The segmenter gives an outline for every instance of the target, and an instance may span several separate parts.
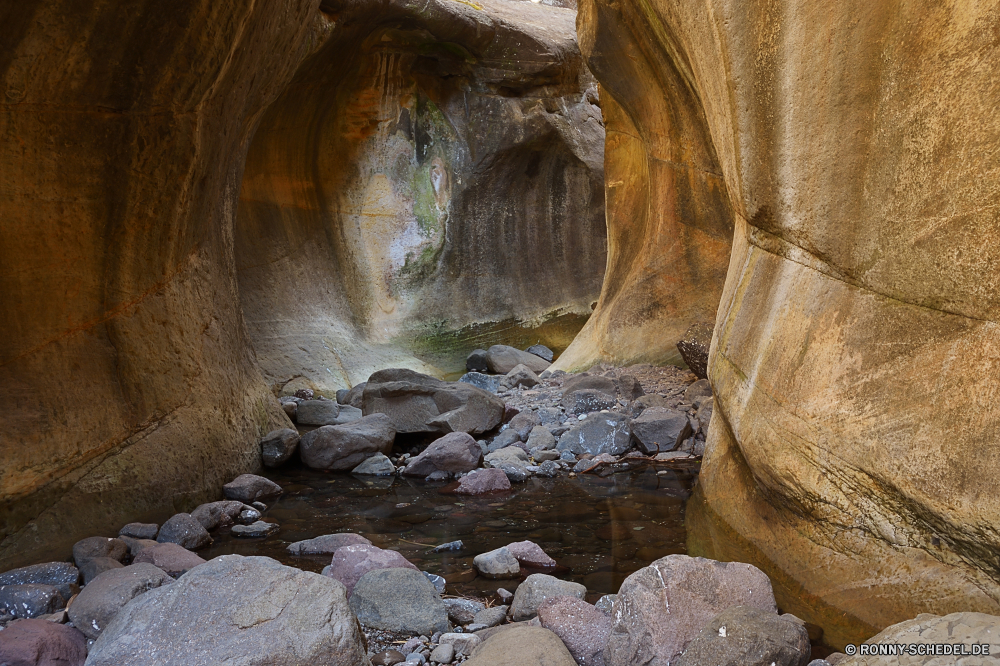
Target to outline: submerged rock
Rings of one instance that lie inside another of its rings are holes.
[[[803,625],[759,608],[736,605],[724,610],[710,622],[689,642],[681,655],[671,663],[677,666],[701,666],[706,663],[721,666],[744,666],[751,663],[770,664],[777,666],[805,666],[810,660],[811,648],[807,631]]]
[[[383,414],[371,414],[346,425],[324,426],[305,434],[300,440],[300,456],[306,465],[315,469],[332,470],[350,470],[374,454],[379,453],[386,454],[390,452],[396,433],[390,418]]]
[[[289,544],[286,549],[290,554],[303,556],[312,555],[333,554],[340,548],[351,545],[371,545],[370,541],[361,535],[350,533],[338,533],[318,537]]]
[[[223,493],[226,499],[239,501],[248,504],[263,499],[273,498],[281,495],[282,489],[279,485],[268,479],[254,474],[243,474],[223,486]]]
[[[135,597],[166,584],[175,582],[168,574],[154,565],[146,563],[139,563],[125,567],[107,571],[99,575],[82,590],[68,610],[69,618],[78,629],[91,639],[96,639],[125,605]]]
[[[562,596],[568,596],[583,600],[586,593],[586,587],[578,583],[561,580],[547,574],[531,574],[516,588],[511,605],[511,619],[516,622],[530,619],[536,616],[539,605],[547,598]]]
[[[369,571],[358,580],[350,597],[350,607],[362,625],[388,631],[422,634],[429,636],[437,632],[446,632],[451,629],[446,608],[434,587],[420,571],[408,568],[388,568]]]
[[[87,657],[86,638],[79,630],[65,625],[40,619],[25,619],[9,625],[0,635],[0,664],[7,664],[11,666],[83,666]]]
[[[477,468],[482,460],[482,451],[472,436],[463,432],[455,432],[443,436],[434,441],[421,453],[409,461],[402,473],[403,475],[423,477],[438,471],[443,471],[451,473],[467,472]]]
[[[232,528],[231,532],[234,537],[241,538],[263,538],[274,534],[278,532],[280,528],[278,524],[261,521],[257,521],[249,525],[236,525]]]
[[[269,558],[226,555],[216,558],[172,584],[145,593],[122,609],[92,647],[87,666],[104,666],[169,664],[226,664],[230,666],[298,666],[304,663],[326,666],[355,666],[367,663],[363,637],[348,605],[344,586],[329,578],[282,565]]]

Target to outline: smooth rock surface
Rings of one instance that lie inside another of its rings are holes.
[[[358,580],[365,574],[376,569],[407,568],[418,571],[417,567],[396,551],[390,550],[385,550],[369,544],[356,544],[341,547],[334,552],[330,568],[326,575],[342,583],[350,596]]]
[[[535,373],[540,373],[549,367],[550,363],[531,353],[522,351],[506,345],[493,345],[487,350],[486,359],[490,372],[497,374],[506,375],[519,365],[523,365]]]
[[[546,574],[530,574],[515,590],[510,613],[512,621],[516,622],[533,619],[536,615],[539,605],[547,598],[559,596],[568,596],[583,600],[586,593],[586,587],[578,583],[562,580]]]
[[[532,428],[526,441],[526,446],[529,450],[537,449],[548,450],[556,447],[556,440],[549,429],[540,425]]]
[[[264,538],[272,535],[278,532],[280,528],[278,524],[258,520],[248,525],[236,525],[230,530],[233,536],[239,538]]]
[[[118,666],[122,664],[223,663],[235,666],[298,666],[304,662],[321,666],[358,666],[370,663],[365,653],[363,637],[351,613],[343,586],[332,579],[281,565],[270,558],[223,555],[171,584],[143,594],[119,612],[91,649],[87,666]]]
[[[508,544],[506,548],[520,564],[532,567],[552,567],[556,565],[556,561],[546,554],[540,546],[529,540],[525,540]]]
[[[372,545],[368,539],[360,535],[352,533],[338,533],[318,537],[289,544],[286,549],[291,555],[312,555],[333,554],[340,548],[351,545]]]
[[[495,633],[474,650],[472,658],[465,662],[468,666],[495,666],[499,664],[516,664],[520,666],[575,666],[576,662],[560,639],[552,632],[541,627],[520,626]]]
[[[139,563],[118,569],[113,569],[100,574],[82,590],[68,610],[69,620],[90,639],[96,639],[121,609],[135,597],[166,584],[174,583],[173,579],[164,571],[151,564]]]
[[[500,387],[505,389],[520,388],[530,388],[538,385],[541,381],[536,374],[529,368],[523,364],[519,364],[506,373],[500,383]]]
[[[386,454],[390,452],[396,433],[390,418],[383,414],[371,414],[359,420],[343,425],[321,427],[309,432],[301,438],[299,449],[302,460],[306,465],[315,469],[332,470],[349,470],[376,453]]]
[[[391,631],[430,635],[451,630],[447,609],[433,586],[422,573],[413,568],[384,568],[368,571],[358,580],[350,596],[350,606],[361,625]]]
[[[443,471],[451,473],[467,472],[477,468],[482,460],[482,451],[472,436],[464,432],[454,432],[443,436],[430,443],[423,451],[409,461],[402,473],[403,475],[424,477],[437,471]]]
[[[327,425],[338,425],[341,410],[341,406],[337,402],[330,400],[304,400],[298,403],[296,418],[297,423],[304,425],[324,426]]]
[[[264,466],[273,468],[282,465],[292,457],[297,449],[300,438],[299,434],[296,430],[287,428],[270,431],[261,441],[261,455]]]
[[[701,666],[705,664],[715,664],[719,666],[743,666],[747,664],[773,664],[777,666],[806,666],[810,659],[811,648],[807,631],[803,625],[780,617],[774,613],[747,606],[732,606],[722,612],[702,629],[687,645],[683,654],[671,662],[677,666]]]
[[[263,477],[252,474],[242,474],[232,481],[224,485],[222,490],[226,499],[240,501],[248,505],[258,500],[274,498],[281,494],[282,490],[279,485]]]
[[[544,345],[538,344],[527,347],[525,351],[541,358],[550,364],[554,358],[554,352]]]
[[[80,570],[84,585],[88,585],[98,576],[102,573],[109,570],[124,568],[124,564],[111,558],[102,557],[88,559],[81,565]],[[64,593],[64,597],[68,598]]]

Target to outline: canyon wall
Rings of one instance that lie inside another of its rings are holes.
[[[655,0],[645,3],[586,0],[579,7],[580,44],[595,73],[615,97],[613,85],[634,78],[635,64],[652,53],[667,60],[665,86],[651,71],[634,84],[657,103],[677,95],[704,119],[706,130],[735,220],[735,235],[708,370],[717,397],[698,494],[689,507],[692,548],[716,556],[755,562],[782,584],[782,607],[828,627],[828,639],[839,645],[921,612],[1000,611],[1000,489],[993,473],[1000,461],[1000,328],[1000,232],[996,204],[1000,121],[996,114],[999,3],[772,0],[761,2]],[[631,259],[641,264],[651,252],[674,253],[678,240],[672,235],[658,240],[664,250],[631,250]],[[609,146],[609,186],[619,159]],[[619,233],[609,212],[611,247]]]
[[[267,380],[286,393],[305,387],[330,390],[362,382],[376,369],[401,366],[434,373],[436,368],[414,356],[415,339],[429,346],[468,326],[486,322],[528,322],[556,314],[588,315],[599,293],[605,265],[604,177],[603,170],[604,134],[596,83],[583,64],[575,38],[574,10],[507,0],[342,2],[330,0],[321,7],[338,27],[266,113],[249,152],[235,233],[240,293],[252,343]],[[459,369],[472,346],[458,350]]]

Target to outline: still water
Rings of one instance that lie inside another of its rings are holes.
[[[223,554],[265,555],[302,569],[318,572],[330,562],[330,556],[292,557],[284,550],[288,543],[335,532],[355,532],[368,538],[375,546],[397,550],[419,568],[446,578],[449,593],[481,597],[513,582],[479,578],[472,567],[473,556],[527,538],[539,544],[560,565],[554,575],[586,585],[591,603],[604,594],[615,593],[626,576],[661,556],[686,553],[685,504],[697,477],[698,463],[666,465],[643,462],[634,467],[624,465],[606,476],[532,478],[508,492],[477,497],[445,494],[446,485],[399,478],[356,477],[294,467],[266,473],[284,488],[284,494],[270,506],[263,519],[280,524],[281,530],[269,539],[235,539],[226,528],[216,533],[214,545],[198,554],[207,559]],[[461,539],[465,547],[458,552],[430,553],[432,546]]]

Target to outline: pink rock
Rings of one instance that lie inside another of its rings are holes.
[[[312,539],[291,543],[286,549],[291,555],[313,555],[332,554],[342,547],[353,545],[371,545],[370,541],[361,535],[350,533],[338,533],[320,536]]]
[[[462,478],[454,492],[458,494],[468,494],[472,495],[511,489],[510,483],[503,470],[496,468],[474,470]]]
[[[207,561],[175,543],[156,543],[141,550],[134,558],[133,563],[150,563],[174,577],[179,576],[193,568]]]
[[[535,567],[551,567],[556,565],[555,560],[548,556],[540,546],[531,541],[526,540],[509,544],[507,548],[520,564]]]
[[[0,662],[9,666],[83,666],[87,656],[85,636],[77,629],[53,622],[39,619],[28,619],[14,622],[0,633]]]
[[[603,652],[609,638],[612,623],[611,618],[584,601],[570,596],[555,596],[544,600],[539,606],[537,618],[542,626],[556,634],[563,642],[579,666],[605,666]]]
[[[344,584],[347,589],[347,594],[349,598],[358,580],[366,573],[373,570],[395,568],[408,568],[419,571],[417,567],[404,558],[400,553],[390,550],[384,550],[372,545],[359,544],[341,547],[334,553],[330,567],[326,574]]]
[[[437,471],[453,472],[467,472],[476,468],[482,460],[482,451],[472,436],[464,432],[451,432],[431,443],[426,449],[410,461],[402,473],[403,475],[425,477]]]

